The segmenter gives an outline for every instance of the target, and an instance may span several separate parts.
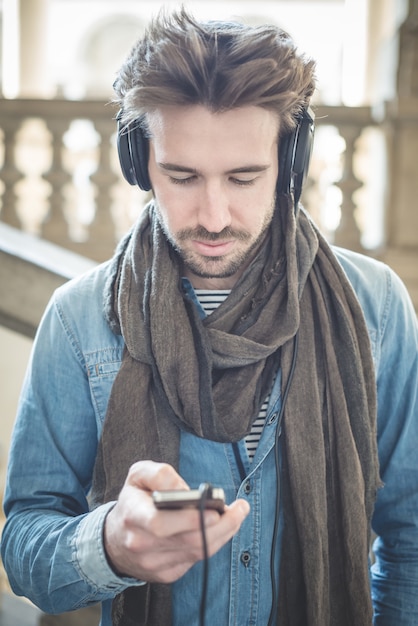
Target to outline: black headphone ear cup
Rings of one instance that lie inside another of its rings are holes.
[[[293,163],[293,159],[294,147],[296,139],[296,130],[279,139],[279,171],[277,185],[277,192],[287,194],[291,192],[291,183]]]
[[[130,149],[132,157],[132,161],[136,179],[138,185],[142,190],[147,191],[151,190],[151,184],[148,171],[149,153],[149,141],[146,137],[139,121],[137,121],[129,134],[130,145]]]
[[[298,130],[298,135],[295,147],[293,168],[294,176],[294,185],[295,203],[299,201],[304,183],[307,177],[313,148],[314,134],[314,115],[310,108],[304,112]]]
[[[314,112],[308,107],[303,113],[295,129],[290,133],[280,139],[279,146],[279,172],[277,190],[280,193],[289,193],[293,192],[295,205],[296,208],[302,192],[303,185],[307,176],[313,147],[314,131]]]
[[[118,117],[117,126],[117,145],[120,167],[121,165],[122,174],[129,184],[133,185],[137,184],[130,151],[129,143],[129,131],[127,127],[122,128]]]
[[[143,190],[148,192],[151,188],[151,184],[148,172],[149,146],[148,140],[145,136],[139,119],[130,124],[122,126],[120,122],[120,115],[118,115],[117,145],[120,164],[123,175],[129,184],[133,185],[137,185]]]

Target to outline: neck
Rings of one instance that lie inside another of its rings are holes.
[[[200,289],[216,291],[225,290],[231,290],[237,282],[237,278],[235,276],[230,278],[216,278],[218,277],[203,278],[195,275],[195,274],[186,271],[182,274],[187,277],[191,283],[194,289]]]

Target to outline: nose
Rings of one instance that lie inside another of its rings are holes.
[[[218,233],[231,224],[231,216],[228,196],[221,183],[214,181],[206,183],[202,188],[199,198],[198,215],[198,219],[199,225],[204,227],[209,232]]]

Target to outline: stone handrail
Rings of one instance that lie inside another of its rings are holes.
[[[61,247],[15,229],[0,222],[0,325],[29,337],[33,337],[45,308],[54,290],[69,279],[86,271],[95,265],[94,261],[82,257]]]

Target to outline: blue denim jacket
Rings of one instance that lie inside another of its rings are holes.
[[[46,612],[62,612],[102,601],[102,626],[111,626],[110,607],[112,598],[128,586],[142,584],[136,580],[118,577],[108,565],[102,543],[103,521],[112,502],[89,512],[88,496],[95,457],[111,388],[122,359],[123,339],[111,333],[102,314],[102,293],[108,265],[104,264],[82,277],[66,284],[56,292],[46,311],[36,339],[22,394],[12,442],[5,500],[7,519],[2,541],[2,557],[14,592],[27,596]],[[418,620],[418,413],[417,409],[418,339],[416,316],[402,282],[384,265],[351,252],[335,249],[365,312],[375,360],[378,394],[378,439],[383,487],[379,492],[373,519],[375,562],[371,569],[375,626],[417,626]],[[206,480],[224,488],[228,502],[239,496],[248,499],[252,510],[236,537],[210,560],[207,623],[225,626],[266,625],[271,605],[270,559],[275,494],[274,443],[278,412],[281,404],[279,371],[271,397],[265,427],[253,463],[249,463],[244,442],[239,443],[239,459],[232,445],[204,441],[190,434],[181,434],[180,472],[192,487]],[[201,564],[197,564],[173,586],[173,625],[197,626],[201,593]],[[281,557],[279,540],[276,559]]]

